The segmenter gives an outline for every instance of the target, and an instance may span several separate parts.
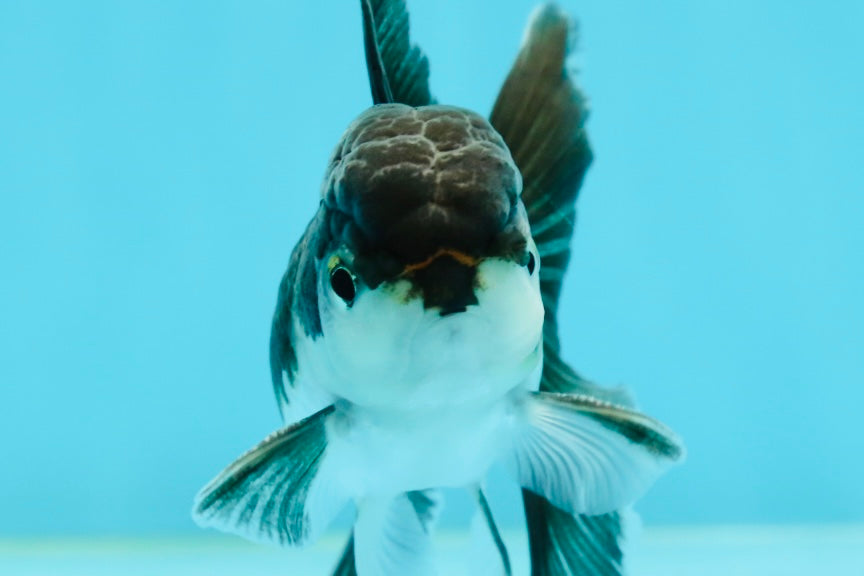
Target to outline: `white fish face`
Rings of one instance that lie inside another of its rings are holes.
[[[297,342],[298,362],[301,372],[327,391],[360,406],[387,408],[426,408],[451,404],[489,401],[499,398],[517,386],[537,387],[542,359],[542,332],[544,313],[539,287],[539,271],[503,259],[489,258],[478,264],[476,295],[478,302],[465,311],[441,316],[438,309],[424,309],[422,298],[411,294],[412,286],[408,280],[385,283],[374,290],[361,290],[350,306],[335,294],[327,277],[319,280],[319,299],[323,336],[316,339],[302,338]]]

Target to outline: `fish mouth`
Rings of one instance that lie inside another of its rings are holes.
[[[440,248],[434,254],[422,261],[416,263],[408,264],[403,271],[402,275],[409,275],[428,267],[436,260],[444,256],[448,256],[465,266],[476,267],[481,260],[462,251],[449,248]]]
[[[478,287],[477,268],[481,259],[455,249],[441,248],[425,260],[407,265],[400,276],[410,281],[414,292],[422,296],[424,309],[437,309],[442,317],[467,311],[469,307],[479,304],[475,291]]]

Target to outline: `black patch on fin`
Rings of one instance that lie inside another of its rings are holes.
[[[529,535],[529,549],[533,576],[570,576],[576,574],[583,576],[623,576],[623,556],[620,546],[622,534],[619,514],[615,512],[596,516],[579,515],[575,516],[557,508],[542,497],[523,489],[524,506]]]
[[[672,461],[680,461],[684,456],[684,448],[675,434],[661,423],[635,410],[595,399],[591,397],[573,394],[537,392],[532,394],[537,398],[556,404],[592,418],[606,428],[627,438],[630,442],[639,446],[654,455]]]
[[[374,104],[391,103],[400,103],[415,107],[423,106],[436,103],[430,92],[428,83],[429,67],[428,60],[419,48],[410,44],[408,11],[404,0],[361,0],[363,19],[365,54]]]
[[[436,490],[423,490],[421,491],[410,491],[405,494],[412,506],[421,524],[423,530],[427,533],[431,532],[432,526],[437,519],[441,506],[441,494]]]
[[[261,540],[290,545],[303,543],[310,535],[310,512],[307,508],[307,500],[312,482],[318,472],[327,443],[325,425],[326,418],[335,410],[330,406],[305,419],[274,433],[234,462],[203,488],[196,498],[193,517],[201,526],[211,526],[256,540]]]

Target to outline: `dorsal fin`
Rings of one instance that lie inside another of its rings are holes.
[[[372,96],[374,104],[390,103],[394,102],[386,71],[383,64],[378,43],[374,17],[369,0],[361,0],[365,54]]]
[[[410,44],[408,12],[404,0],[361,0],[366,60],[373,100],[374,104],[389,103],[400,103],[416,107],[436,103],[430,92],[428,82],[429,68],[428,59],[418,47]]]

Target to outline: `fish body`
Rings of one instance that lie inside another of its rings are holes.
[[[320,210],[301,247],[319,244],[320,255],[307,273],[313,276],[318,313],[310,322],[297,307],[282,310],[293,319],[286,339],[275,326],[274,343],[278,348],[290,341],[297,369],[282,372],[280,395],[286,420],[293,422],[333,403],[336,409],[327,426],[327,453],[346,485],[339,488],[354,500],[389,497],[430,487],[478,485],[490,466],[506,452],[520,400],[539,387],[542,365],[543,306],[539,286],[539,261],[524,206],[519,198],[521,179],[503,141],[485,119],[468,110],[438,105],[415,108],[399,104],[383,104],[366,111],[347,129],[330,163]],[[350,299],[333,285],[335,275],[351,275]],[[294,394],[318,401],[295,402]],[[290,281],[292,286],[303,286],[302,278]]]
[[[620,523],[616,512],[634,502],[667,467],[684,457],[678,438],[660,423],[632,409],[623,393],[600,388],[582,379],[559,358],[555,312],[573,227],[573,204],[591,155],[584,134],[582,101],[563,66],[569,32],[566,17],[549,5],[535,15],[521,52],[489,120],[470,110],[436,104],[428,89],[426,57],[408,42],[405,3],[397,0],[361,1],[370,81],[375,105],[359,115],[336,145],[325,174],[320,206],[293,252],[280,286],[271,332],[271,366],[274,390],[286,425],[235,461],[200,492],[193,513],[197,522],[260,540],[295,545],[315,540],[340,510],[353,501],[358,511],[354,529],[335,575],[434,574],[429,534],[439,506],[438,487],[465,487],[473,491],[501,556],[501,571],[509,574],[509,561],[481,487],[490,466],[501,461],[523,487],[534,574],[620,574]]]

